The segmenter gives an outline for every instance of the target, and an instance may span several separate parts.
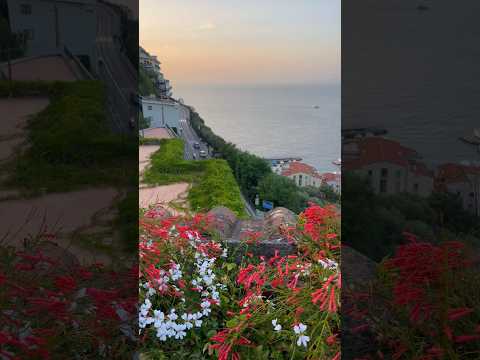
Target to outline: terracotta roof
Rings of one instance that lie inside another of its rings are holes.
[[[304,163],[298,162],[293,162],[289,163],[288,167],[283,170],[281,174],[281,175],[286,176],[302,173],[317,177],[318,174],[315,168],[311,166]]]
[[[326,182],[340,182],[341,180],[341,174],[335,173],[326,173],[322,174],[322,179]]]
[[[469,166],[460,164],[448,163],[447,164],[443,164],[438,167],[438,172],[436,177],[436,181],[440,184],[450,184],[455,183],[468,182],[468,175],[476,175],[480,176],[480,166]]]
[[[403,146],[398,142],[380,137],[369,137],[354,141],[357,146],[358,151],[354,154],[354,158],[343,161],[343,169],[348,170],[352,170],[359,169],[368,165],[379,163],[392,163],[408,169],[417,175],[433,177],[433,172],[429,170],[425,164],[417,160],[419,157],[418,153],[413,149]]]

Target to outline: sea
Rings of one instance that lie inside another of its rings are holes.
[[[341,157],[341,112],[340,85],[300,85],[296,84],[285,85],[180,85],[174,86],[174,98],[182,98],[185,103],[194,107],[207,124],[218,135],[235,144],[241,149],[265,158],[300,157],[304,162],[313,166],[321,172],[335,171],[339,169],[331,162]]]
[[[460,141],[461,137],[473,134],[473,130],[480,127],[480,50],[478,43],[480,36],[480,1],[466,0],[455,5],[449,0],[428,1],[424,0],[366,0],[362,2],[350,1],[343,14],[342,63],[342,124],[343,128],[368,127],[382,128],[388,131],[386,136],[416,150],[431,168],[447,162],[476,164],[480,159],[479,148]],[[426,10],[419,10],[418,5],[423,5]]]

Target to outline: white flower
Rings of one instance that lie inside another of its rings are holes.
[[[281,325],[277,323],[277,319],[273,319],[275,320],[272,320],[272,324],[273,326],[275,331],[279,331],[282,330],[282,326]]]
[[[334,260],[331,260],[327,258],[322,260],[323,259],[318,260],[318,261],[322,266],[323,268],[328,269],[334,270],[337,269],[338,265]]]
[[[211,303],[207,300],[206,300],[202,302],[201,305],[202,309],[205,309],[210,307],[211,305]]]
[[[298,323],[300,324],[294,326],[294,328],[293,328],[295,333],[298,334],[302,334],[307,328],[307,326],[302,323]]]
[[[297,339],[297,344],[298,346],[302,346],[307,347],[307,344],[310,339],[308,336],[302,335]]]
[[[169,315],[168,314],[168,318],[172,321],[174,321],[178,319],[178,315],[175,313],[175,309],[172,309]]]
[[[228,252],[227,248],[224,248],[222,253],[221,256],[223,258],[227,258],[228,254]]]

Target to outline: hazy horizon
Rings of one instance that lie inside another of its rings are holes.
[[[173,2],[159,4],[157,0],[141,0],[140,5],[140,44],[149,52],[158,56],[165,76],[172,81],[175,90],[175,85],[190,86],[204,85],[233,86],[316,85],[320,84],[334,85],[340,83],[340,3],[323,0],[305,0],[296,2],[294,6],[288,0],[265,0],[260,3],[253,0],[239,2],[231,0],[206,0],[200,3],[194,0],[180,0]]]

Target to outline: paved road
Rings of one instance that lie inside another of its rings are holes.
[[[201,139],[196,133],[191,126],[189,120],[190,115],[188,109],[183,108],[183,119],[180,120],[181,132],[181,136],[184,140],[185,144],[185,159],[188,160],[198,159],[198,160],[211,158],[211,155],[208,150],[208,147]],[[208,156],[204,157],[205,158],[200,157],[200,151],[204,150]],[[193,146],[196,142],[201,146],[198,149]]]
[[[120,16],[116,11],[107,5],[98,2],[97,11],[97,39],[96,44],[98,63],[98,77],[105,83],[107,91],[107,100],[114,128],[118,131],[125,132],[131,132],[132,130],[129,125],[130,118],[137,116],[137,108],[131,101],[131,94],[136,94],[138,86],[138,75],[126,56],[120,49],[121,45],[119,40],[121,32]]]

